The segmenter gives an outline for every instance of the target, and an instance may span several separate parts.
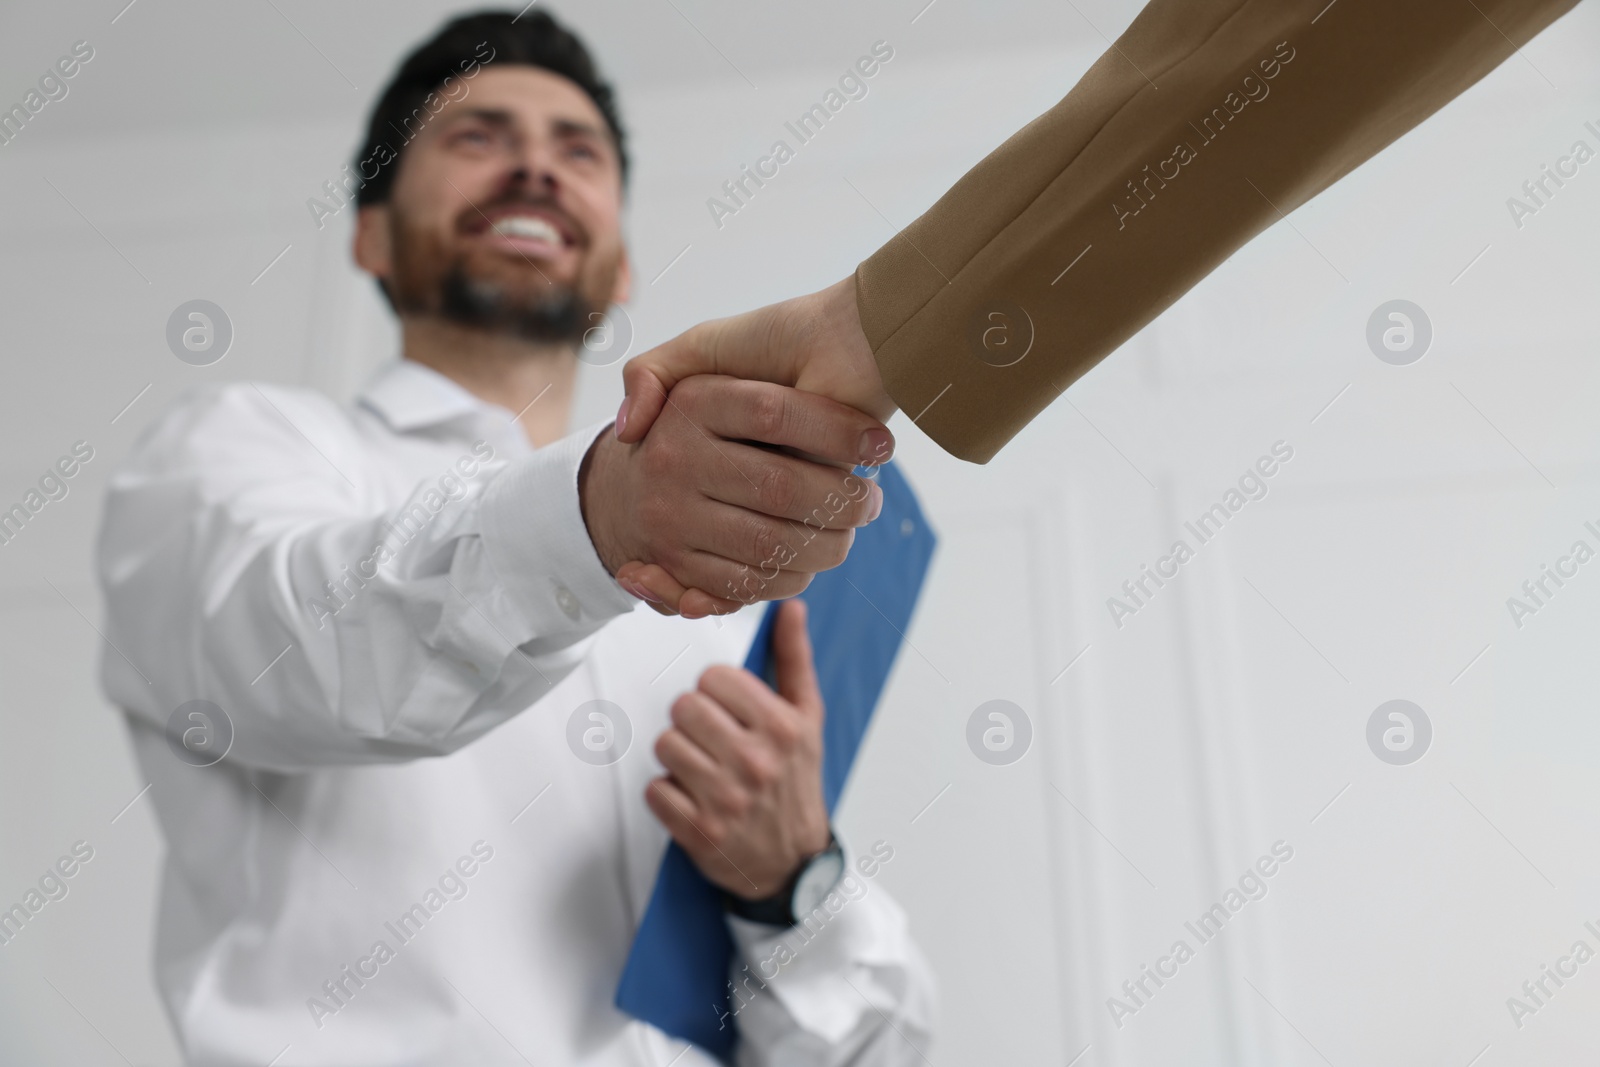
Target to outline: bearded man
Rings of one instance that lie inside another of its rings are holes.
[[[408,57],[378,102],[352,174],[360,183],[354,253],[399,316],[402,350],[348,409],[309,390],[248,381],[198,389],[150,429],[112,481],[97,555],[109,622],[102,685],[126,716],[168,845],[156,954],[157,980],[189,1065],[704,1065],[715,1059],[616,1009],[612,998],[670,837],[727,897],[734,995],[718,1024],[737,1027],[742,1064],[895,1065],[921,1062],[932,1015],[932,981],[898,907],[871,877],[894,853],[889,841],[856,855],[832,833],[821,787],[822,715],[801,605],[786,605],[776,620],[774,687],[738,668],[754,640],[759,610],[692,619],[636,610],[647,592],[613,577],[628,560],[662,561],[701,589],[730,588],[829,497],[846,502],[760,589],[765,598],[787,597],[846,556],[854,531],[881,507],[881,490],[848,468],[886,457],[892,442],[880,422],[833,401],[770,384],[707,375],[682,382],[645,440],[623,445],[607,426],[567,426],[583,339],[630,290],[621,218],[628,157],[614,98],[580,41],[539,12],[461,17]],[[793,925],[822,894],[842,902],[816,930]]]

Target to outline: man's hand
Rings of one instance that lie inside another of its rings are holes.
[[[697,325],[674,339],[630,360],[623,370],[627,396],[617,419],[617,437],[627,443],[641,440],[661,412],[674,385],[694,374],[711,373],[788,385],[829,398],[885,421],[897,408],[884,389],[876,361],[860,325],[853,276],[826,289],[739,315]]]
[[[772,896],[788,882],[804,861],[826,849],[831,836],[821,783],[823,705],[813,665],[803,601],[792,601],[781,607],[772,638],[778,689],[777,693],[748,671],[724,666],[712,667],[702,675],[698,689],[680,696],[671,709],[673,726],[656,741],[655,753],[669,773],[650,782],[645,797],[651,810],[708,879],[737,896],[754,900]]]
[[[652,432],[638,444],[624,444],[606,432],[594,442],[579,474],[580,507],[598,556],[625,589],[668,610],[658,589],[669,581],[697,589],[693,597],[673,596],[670,607],[689,617],[734,610],[753,600],[782,598],[803,591],[813,574],[843,562],[858,527],[876,517],[883,497],[876,483],[852,475],[847,468],[892,450],[892,437],[877,420],[831,400],[772,384],[701,375],[678,384]],[[643,585],[621,568],[632,560],[653,564]],[[816,462],[747,441],[777,446],[817,458]]]
[[[885,421],[896,409],[884,389],[875,359],[859,322],[853,276],[823,290],[736,316],[700,324],[676,338],[629,361],[623,371],[627,394],[615,425],[618,441],[641,442],[668,404],[667,397],[678,384],[693,375],[711,373],[790,386],[828,398]],[[620,582],[663,614],[681,613],[689,618],[735,610],[741,603],[790,595],[797,589],[772,587],[765,577],[753,585],[746,574],[732,586],[707,587],[650,557],[639,557],[612,571]],[[892,457],[893,441],[890,437],[855,462],[877,466]]]

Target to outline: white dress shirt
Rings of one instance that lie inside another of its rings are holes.
[[[194,392],[144,435],[111,483],[97,557],[108,617],[102,685],[126,714],[168,846],[155,954],[158,985],[192,1067],[332,1065],[709,1065],[710,1058],[615,1009],[612,997],[668,838],[642,800],[671,701],[712,664],[744,661],[761,606],[718,621],[659,617],[619,589],[595,554],[578,508],[576,473],[597,426],[533,450],[512,416],[421,365],[400,360],[376,378],[352,410],[309,390],[241,383]],[[846,850],[853,873],[818,930],[781,931],[729,918],[735,944],[740,1063],[752,1065],[907,1065],[922,1062],[934,1009],[933,977],[876,873],[890,842]],[[177,708],[200,699],[222,710],[194,718],[168,729]],[[607,765],[591,751],[632,730],[627,751]],[[623,709],[610,723],[588,716],[595,699]]]

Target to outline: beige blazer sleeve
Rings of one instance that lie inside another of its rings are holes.
[[[970,171],[928,211],[857,268],[856,287],[861,321],[891,396],[938,443],[958,457],[984,463],[1075,380],[1142,328],[1248,240],[1382,149],[1478,80],[1573,5],[1574,0],[1229,0],[1150,0],[1133,24],[1060,103],[1022,129]]]

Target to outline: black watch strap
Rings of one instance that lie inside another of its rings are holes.
[[[725,907],[728,912],[746,920],[784,928],[794,927],[800,921],[793,911],[793,903],[796,886],[809,867],[821,857],[839,850],[840,846],[837,839],[830,830],[829,843],[822,851],[808,858],[776,893],[768,897],[754,900],[743,898],[731,893],[725,893]]]
[[[726,894],[726,908],[728,912],[746,920],[786,928],[794,926],[797,921],[792,909],[793,891],[798,878],[798,871],[778,892],[769,897],[753,900],[740,897],[730,893]]]

